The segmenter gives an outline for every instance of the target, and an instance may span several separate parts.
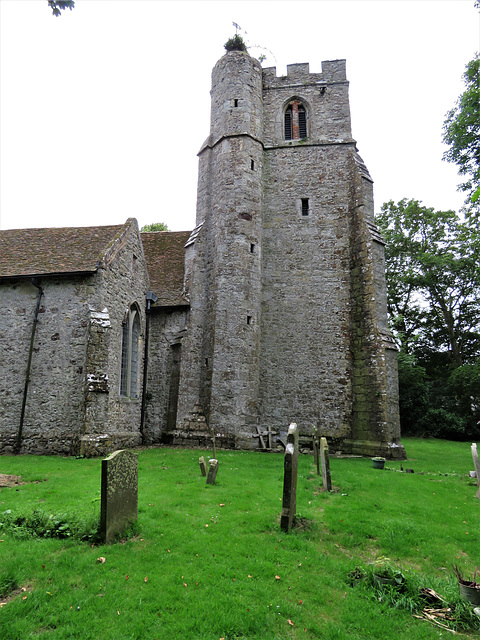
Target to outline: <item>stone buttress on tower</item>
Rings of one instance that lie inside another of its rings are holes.
[[[335,451],[402,458],[405,452],[400,442],[396,350],[387,326],[383,241],[374,224],[372,181],[352,139],[345,60],[322,62],[322,73],[310,73],[308,64],[288,65],[286,76],[277,77],[275,68],[265,69],[246,52],[231,51],[218,60],[212,74],[210,135],[200,150],[196,228],[186,248],[185,289],[190,301],[190,317],[182,346],[176,438],[179,443],[207,425],[219,435],[220,445],[250,449],[259,447],[258,430],[285,431],[290,422],[297,422],[302,436],[310,435],[313,424],[330,439]]]

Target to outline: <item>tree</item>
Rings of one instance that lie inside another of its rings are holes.
[[[466,181],[459,186],[459,190],[467,192],[466,209],[473,217],[478,217],[480,206],[480,58],[478,52],[474,59],[467,64],[464,74],[465,90],[458,99],[454,108],[447,113],[443,128],[443,141],[450,147],[444,154],[443,158],[458,165],[460,175],[466,177]]]
[[[427,350],[445,352],[453,366],[460,366],[465,362],[476,358],[480,352],[480,270],[479,233],[474,224],[463,223],[454,211],[438,211],[422,206],[419,201],[402,199],[397,205],[392,201],[384,204],[377,221],[386,241],[386,264],[388,295],[388,310],[394,332],[403,351],[407,353],[423,348]]]
[[[51,9],[54,16],[58,17],[61,15],[61,11],[67,9],[68,7],[71,11],[74,7],[74,0],[48,0],[48,4]]]
[[[405,199],[396,204],[391,201],[384,204],[377,221],[386,241],[387,308],[392,329],[400,349],[399,360],[400,410],[402,432],[453,438],[478,437],[477,422],[480,418],[480,261],[479,232],[473,220],[462,221],[454,211],[438,211],[422,206],[419,201]]]
[[[156,222],[158,223],[153,223],[145,225],[139,230],[142,232],[153,232],[164,231],[168,231],[168,228],[166,224],[162,222]]]

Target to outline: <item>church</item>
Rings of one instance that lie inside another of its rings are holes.
[[[198,193],[195,229],[183,232],[140,232],[135,218],[115,226],[0,230],[0,452],[101,456],[116,449],[159,444],[208,448],[215,432],[217,447],[275,451],[290,422],[296,422],[305,445],[311,440],[312,425],[329,440],[331,452],[405,458],[399,432],[397,352],[387,324],[384,242],[374,223],[373,182],[352,138],[345,60],[323,61],[321,73],[311,73],[307,63],[289,65],[285,76],[277,77],[275,68],[264,68],[245,51],[229,51],[218,61],[212,73],[210,133],[199,151]]]

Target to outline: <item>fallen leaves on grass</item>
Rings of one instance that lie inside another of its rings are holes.
[[[96,560],[97,563],[104,564],[106,562],[106,558],[104,557],[98,557]]]
[[[294,624],[292,620],[288,619],[287,622],[292,626],[294,626]]]

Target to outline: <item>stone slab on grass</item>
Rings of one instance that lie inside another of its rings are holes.
[[[132,452],[121,450],[113,453],[102,461],[101,506],[100,533],[105,542],[111,542],[116,535],[120,534],[131,524],[137,521],[138,515],[138,456]]]

